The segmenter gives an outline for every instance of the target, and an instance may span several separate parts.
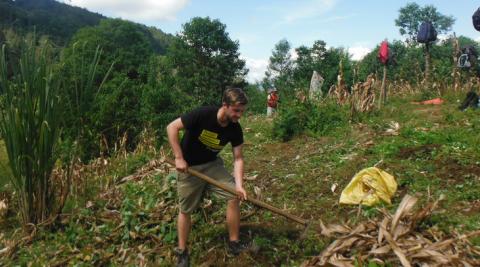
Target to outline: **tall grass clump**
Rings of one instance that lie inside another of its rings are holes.
[[[60,117],[61,111],[58,93],[62,85],[61,78],[56,75],[52,61],[51,49],[47,44],[36,45],[35,38],[23,44],[18,62],[9,62],[14,70],[11,75],[8,74],[6,49],[3,45],[0,57],[0,88],[2,96],[2,101],[0,109],[0,133],[4,140],[9,162],[9,166],[12,174],[9,179],[15,190],[19,205],[21,219],[24,224],[41,222],[47,219],[54,208],[55,196],[52,184],[51,176],[57,157],[55,150],[58,142],[60,130]]]
[[[73,44],[71,48],[65,52],[62,61],[62,75],[65,80],[64,90],[60,94],[64,102],[65,112],[63,118],[63,132],[62,136],[64,145],[70,152],[65,154],[70,158],[76,156],[85,158],[88,150],[93,146],[91,142],[97,142],[100,138],[96,132],[92,131],[93,125],[92,120],[90,117],[98,98],[99,93],[105,82],[109,77],[114,64],[113,62],[104,74],[99,68],[99,64],[102,54],[102,50],[98,45],[92,53],[92,57],[88,52],[88,47],[86,42],[82,43],[78,42]]]

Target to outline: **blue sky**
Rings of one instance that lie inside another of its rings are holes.
[[[247,0],[240,1],[216,0],[65,0],[64,2],[83,7],[110,17],[119,17],[159,28],[165,32],[174,34],[182,30],[182,25],[197,16],[218,19],[227,26],[227,30],[232,40],[239,40],[241,56],[247,61],[247,66],[250,70],[248,81],[261,80],[274,46],[280,39],[287,39],[294,48],[302,45],[311,46],[315,40],[323,40],[330,46],[347,48],[355,59],[361,58],[385,38],[403,40],[394,22],[398,15],[398,10],[409,2],[417,2],[420,6],[434,5],[441,14],[453,16],[456,20],[452,32],[480,41],[480,33],[472,27],[471,16],[480,5],[474,1],[460,0],[415,1],[383,0],[366,0],[362,1],[348,0]]]

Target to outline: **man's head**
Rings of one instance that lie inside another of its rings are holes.
[[[224,91],[222,102],[222,107],[225,108],[227,119],[232,122],[238,122],[246,108],[246,106],[248,103],[248,99],[246,95],[242,89],[238,88],[229,88]]]
[[[222,99],[223,104],[230,105],[238,104],[247,105],[248,103],[248,99],[246,95],[242,89],[238,88],[228,88],[224,91]]]

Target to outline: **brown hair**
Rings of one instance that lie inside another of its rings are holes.
[[[246,105],[248,104],[248,99],[246,95],[242,89],[240,88],[228,88],[223,92],[222,102],[227,104],[228,106],[237,104]]]

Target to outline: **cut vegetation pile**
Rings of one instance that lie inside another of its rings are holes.
[[[321,234],[335,239],[319,256],[315,256],[311,260],[304,262],[302,266],[343,266],[347,267],[362,266],[366,263],[373,262],[383,265],[388,263],[397,266],[401,265],[406,266],[480,266],[480,250],[469,242],[468,238],[480,235],[480,231],[475,231],[468,234],[458,235],[454,237],[447,237],[441,232],[432,228],[422,227],[422,223],[433,211],[437,206],[438,200],[417,211],[412,211],[418,199],[414,197],[406,194],[393,216],[384,210],[384,217],[381,221],[371,220],[360,224],[354,228],[344,225],[331,225],[327,227],[322,224]]]

